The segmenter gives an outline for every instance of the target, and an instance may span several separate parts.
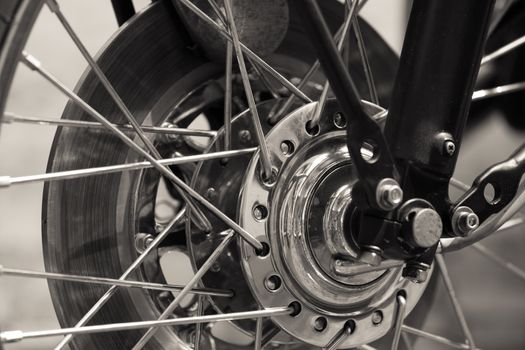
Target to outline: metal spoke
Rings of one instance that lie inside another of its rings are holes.
[[[47,80],[65,94],[99,122],[103,124],[122,140],[126,144],[131,148],[144,157],[160,172],[170,180],[205,207],[227,225],[242,236],[250,245],[257,249],[262,249],[262,244],[254,237],[212,204],[167,168],[161,164],[151,155],[139,146],[121,131],[113,126],[109,121],[62,83],[48,72],[42,68],[40,62],[25,52],[23,52],[21,61],[31,69],[39,73]]]
[[[412,350],[413,348],[409,337],[407,333],[402,331],[401,336],[402,339],[406,350]]]
[[[165,284],[136,281],[87,276],[68,274],[44,272],[20,269],[15,269],[4,267],[0,264],[0,276],[8,276],[32,278],[41,278],[51,280],[57,280],[104,285],[108,285],[131,288],[137,288],[167,291],[180,291],[185,287],[179,285]],[[215,289],[199,288],[195,288],[191,290],[191,294],[201,295],[205,295],[223,297],[232,297],[234,292]]]
[[[133,115],[99,66],[92,57],[63,14],[56,0],[46,0],[49,9],[55,14],[74,43],[97,77],[125,117],[131,125],[148,151],[152,154],[154,159],[161,159],[162,157],[158,151],[142,130],[136,119]],[[175,182],[175,188],[188,204],[191,209],[191,213],[195,218],[196,223],[202,230],[211,230],[211,225],[198,206],[194,202],[192,198],[185,194]],[[167,167],[165,167],[165,172],[174,173]]]
[[[263,328],[263,318],[257,318],[256,323],[256,327],[254,343],[254,350],[261,350],[262,348]]]
[[[486,64],[512,51],[525,44],[525,35],[507,44],[493,52],[483,57],[481,64],[482,65]]]
[[[70,179],[121,172],[150,168],[154,166],[148,161],[139,162],[108,166],[87,168],[83,169],[65,171],[25,176],[14,177],[6,176],[0,176],[0,188],[20,184],[44,181],[52,181]],[[166,166],[174,165],[178,165],[203,161],[217,159],[229,158],[254,153],[259,148],[254,147],[238,150],[224,151],[188,156],[181,156],[160,160],[159,163]]]
[[[166,226],[163,230],[146,248],[132,264],[127,269],[120,277],[119,280],[123,281],[128,279],[144,261],[153,250],[157,248],[162,241],[171,233],[171,229],[185,220],[186,214],[186,209],[182,209]],[[92,318],[110,299],[118,290],[118,286],[111,286],[98,301],[84,315],[75,325],[75,328],[85,326]],[[55,350],[61,349],[71,341],[73,335],[67,335],[55,348]]]
[[[510,262],[506,260],[496,253],[483,245],[476,243],[471,246],[474,248],[484,256],[496,263],[524,281],[525,281],[525,271],[521,269],[517,266]]]
[[[231,146],[232,140],[231,130],[232,108],[233,91],[232,82],[233,84],[232,77],[233,49],[233,44],[229,41],[227,42],[226,59],[225,88],[224,109],[224,139],[225,145],[224,149],[229,150]]]
[[[194,345],[193,349],[196,350],[200,350],[200,346],[202,337],[202,332],[203,324],[199,322],[196,326],[195,335]],[[204,308],[205,300],[206,299],[201,296],[200,295],[198,299],[197,316],[203,316],[204,314]]]
[[[349,261],[339,259],[335,261],[334,268],[336,274],[343,276],[354,276],[364,274],[371,272],[387,270],[387,269],[396,268],[404,266],[405,262],[401,260],[389,260],[391,259],[383,260],[378,266],[374,266],[367,264],[357,264],[353,261]]]
[[[358,48],[360,54],[364,72],[368,87],[371,100],[374,104],[379,105],[379,100],[374,80],[372,71],[368,57],[367,51],[360,27],[359,21],[357,19],[353,21],[353,27],[355,34],[357,42]],[[348,2],[351,0],[347,0],[347,4]],[[359,1],[355,0],[353,1]]]
[[[224,0],[224,4],[226,11],[226,15],[230,30],[233,42],[233,45],[237,59],[245,92],[246,98],[248,102],[251,115],[260,149],[261,163],[264,175],[268,178],[272,176],[272,167],[270,155],[265,139],[264,133],[261,124],[257,108],[244,59],[243,53],[240,44],[239,38],[236,27],[232,8],[230,0]]]
[[[472,348],[468,344],[460,343],[456,342],[444,337],[426,332],[403,324],[402,331],[404,332],[412,334],[423,338],[449,346],[453,348],[467,350]]]
[[[346,340],[352,333],[353,332],[353,328],[352,324],[349,322],[344,325],[344,326],[340,333],[335,336],[330,342],[329,345],[323,350],[337,350]]]
[[[525,90],[525,82],[519,82],[515,83],[509,84],[487,89],[478,90],[473,92],[472,100],[475,101],[484,99],[496,96],[503,95],[524,90]]]
[[[243,52],[261,68],[270,74],[286,88],[302,100],[308,103],[312,102],[312,100],[302,92],[292,83],[274,69],[267,63],[251,50],[242,43],[239,44]],[[189,0],[180,0],[180,2],[193,12],[196,15],[213,28],[220,35],[228,41],[233,41],[232,36],[217,23],[195,5]]]
[[[341,35],[337,44],[337,48],[340,53],[343,49],[350,26],[355,18],[356,9],[359,3],[359,0],[354,0],[351,4],[346,18],[343,25],[343,29]],[[319,121],[325,105],[329,90],[330,86],[328,80],[326,80],[320,98],[318,102],[311,122],[313,126],[318,125]]]
[[[228,230],[222,241],[195,274],[185,287],[175,298],[159,317],[158,320],[164,320],[171,316],[175,309],[194,286],[198,284],[203,276],[210,268],[228,246],[231,241],[234,237],[234,231]],[[156,328],[149,328],[143,336],[139,340],[132,349],[135,350],[141,350],[147,343],[156,333]]]
[[[406,304],[406,297],[398,293],[397,298],[397,304],[396,317],[394,327],[394,331],[393,338],[391,346],[391,350],[397,350],[399,345],[401,332],[405,316]]]
[[[464,314],[457,297],[450,278],[446,265],[445,261],[442,255],[436,255],[435,258],[438,264],[443,281],[446,287],[456,315],[465,336],[471,349],[475,349],[475,345],[472,334],[467,324]]]
[[[222,314],[200,316],[161,320],[118,323],[90,326],[75,328],[65,328],[53,330],[33,331],[26,332],[20,331],[8,331],[0,333],[0,344],[5,343],[11,343],[27,339],[66,335],[91,334],[95,333],[112,332],[138,329],[151,328],[156,328],[170,326],[175,326],[193,324],[250,319],[264,317],[271,317],[287,315],[294,311],[289,307],[276,307],[263,310]]]
[[[1,122],[7,124],[16,123],[20,123],[55,126],[82,128],[105,129],[105,126],[100,123],[87,121],[64,119],[56,119],[38,118],[18,115],[10,112],[5,112],[1,121]],[[188,129],[184,128],[168,127],[142,126],[141,128],[143,132],[150,133],[172,135],[180,135],[189,136],[208,137],[212,138],[217,135],[217,131],[210,130]],[[132,125],[126,124],[113,124],[114,126],[123,131],[127,132],[134,131]]]

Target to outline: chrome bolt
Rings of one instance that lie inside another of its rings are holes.
[[[376,199],[379,206],[384,210],[389,211],[395,209],[403,200],[403,192],[398,183],[394,179],[386,178],[381,180],[377,187],[376,192]]]
[[[452,223],[453,231],[459,236],[463,237],[467,236],[474,230],[479,227],[479,217],[473,212],[471,208],[463,206],[455,210],[452,216]]]
[[[379,325],[383,320],[383,313],[381,311],[377,310],[372,315],[372,323],[375,325]]]
[[[381,255],[377,252],[373,250],[366,250],[361,253],[361,254],[359,258],[360,261],[369,265],[373,266],[377,266],[381,263],[382,259]]]
[[[428,276],[428,274],[427,269],[417,266],[412,266],[408,265],[410,266],[405,267],[402,272],[403,277],[404,277],[410,281],[417,284],[425,282]]]
[[[246,144],[250,142],[251,140],[251,134],[249,130],[241,130],[239,133],[239,139],[241,143]]]
[[[261,205],[256,205],[253,209],[253,215],[255,219],[259,221],[264,219],[267,217],[268,213],[267,209],[265,206]]]
[[[135,235],[135,248],[138,253],[141,254],[146,250],[149,245],[153,242],[154,238],[151,234],[141,233],[139,233]]]
[[[450,140],[446,140],[444,144],[444,151],[448,156],[452,156],[454,155],[456,150],[456,146],[454,142]]]

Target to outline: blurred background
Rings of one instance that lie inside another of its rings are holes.
[[[479,349],[525,349],[525,282],[488,260],[472,249],[468,249],[447,256],[448,266],[467,319]],[[10,267],[43,270],[40,223],[42,184],[30,184],[0,191],[0,264]],[[57,324],[46,283],[42,280],[6,277],[0,280],[0,330],[28,330],[57,328]],[[514,131],[496,114],[470,132],[463,143],[456,177],[467,183],[489,165],[504,158],[523,141],[524,135]],[[0,141],[0,175],[26,175],[44,172],[55,128],[15,124],[3,126]],[[44,7],[27,45],[27,51],[40,59],[45,66],[72,88],[86,67],[85,62],[55,17]],[[20,67],[17,72],[6,110],[24,115],[59,119],[67,100],[41,78],[24,67]],[[91,53],[95,54],[116,30],[117,25],[108,0],[61,0],[60,4],[65,14]],[[408,12],[406,2],[399,0],[369,0],[362,13],[396,52],[400,52]],[[428,312],[432,315],[424,330],[462,341],[462,333],[441,283],[437,305]],[[486,240],[486,245],[525,270],[525,242],[520,229]],[[52,348],[60,339],[54,338],[22,342],[5,347],[10,350]],[[445,346],[421,340],[417,344],[416,349],[441,349]],[[147,0],[135,1],[137,10],[146,5]]]

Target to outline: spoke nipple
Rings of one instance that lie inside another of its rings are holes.
[[[20,341],[24,338],[24,334],[22,331],[16,330],[18,331],[11,331],[1,332],[0,335],[0,345],[6,343],[12,343]]]
[[[376,199],[379,206],[384,210],[389,211],[394,209],[400,205],[403,200],[403,192],[401,188],[397,182],[393,179],[389,178],[384,178],[386,179],[381,180],[377,187],[376,192]]]
[[[479,217],[473,212],[471,208],[466,207],[462,206],[455,210],[452,216],[452,224],[454,233],[462,237],[468,236],[471,232],[478,228],[480,223]]]
[[[9,176],[0,176],[0,188],[3,187],[9,187],[11,184],[11,177]]]

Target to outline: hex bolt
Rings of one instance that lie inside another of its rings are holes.
[[[403,200],[403,192],[398,183],[394,179],[386,178],[381,180],[377,187],[376,192],[376,199],[378,204],[383,210],[388,211],[392,210],[399,206]]]
[[[138,253],[141,254],[146,250],[149,245],[153,242],[154,238],[151,234],[141,233],[139,233],[135,235],[135,248]]]
[[[383,319],[383,313],[380,311],[378,310],[373,312],[371,320],[374,325],[378,325],[382,323]]]
[[[456,146],[454,142],[450,140],[446,140],[444,144],[444,154],[445,154],[451,157],[455,154],[456,148]]]
[[[249,130],[246,130],[244,129],[239,132],[239,139],[242,144],[246,144],[250,142],[251,140],[251,134]]]
[[[454,212],[452,216],[452,223],[453,231],[459,236],[464,237],[469,235],[473,231],[479,227],[479,217],[475,214],[471,208],[463,206],[457,208]]]
[[[428,276],[428,272],[427,269],[419,265],[408,265],[403,269],[402,274],[402,276],[414,283],[419,284],[425,282]]]

